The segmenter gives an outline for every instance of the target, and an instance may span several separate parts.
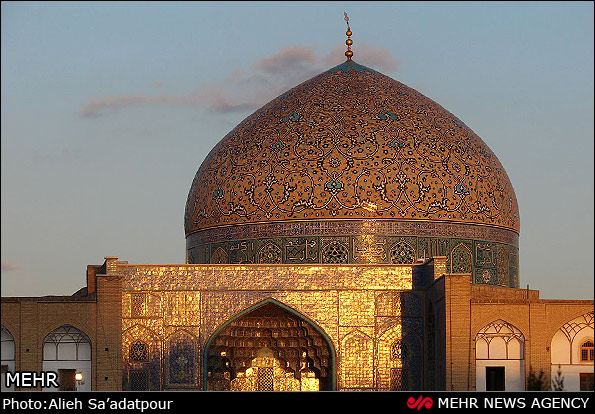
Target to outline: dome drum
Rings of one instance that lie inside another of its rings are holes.
[[[205,230],[191,234],[187,239],[187,263],[237,264],[411,264],[429,257],[441,256],[446,257],[448,271],[452,273],[471,273],[475,283],[488,284],[511,287],[519,287],[518,256],[518,235],[514,232],[502,229],[453,223],[402,221],[348,221],[344,220],[329,221],[266,223],[240,226],[231,226]]]

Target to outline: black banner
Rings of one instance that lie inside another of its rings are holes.
[[[278,407],[290,407],[295,403],[302,407],[306,404],[330,403],[337,404],[337,408],[357,404],[373,402],[374,406],[367,408],[374,409],[379,404],[390,404],[391,409],[405,410],[401,412],[422,413],[446,409],[487,410],[491,409],[572,409],[593,411],[594,392],[434,392],[430,391],[408,392],[221,392],[188,391],[134,392],[41,392],[20,391],[2,393],[2,411],[15,412],[27,410],[99,412],[109,410],[142,412],[180,412],[188,410],[189,406],[194,409],[207,408],[206,404],[217,404],[226,409],[235,408],[257,407],[261,404],[281,403]]]

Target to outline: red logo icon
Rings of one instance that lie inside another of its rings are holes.
[[[425,408],[430,409],[433,405],[433,401],[430,397],[426,397],[424,398],[421,394],[417,400],[413,397],[409,397],[407,401],[407,404],[408,408],[412,409],[417,408],[418,412],[421,408]]]

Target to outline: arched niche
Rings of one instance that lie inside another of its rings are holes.
[[[295,389],[295,379],[300,381],[299,389],[312,389],[316,381],[320,390],[336,390],[335,367],[335,351],[331,341],[320,327],[303,315],[291,308],[273,299],[267,299],[245,310],[229,320],[216,330],[207,342],[203,354],[203,389],[208,390],[230,390],[240,382],[244,390],[259,390],[261,385],[268,384],[266,390],[280,390]],[[265,373],[272,372],[272,383],[264,380]]]
[[[374,375],[374,341],[372,337],[358,329],[354,329],[343,337],[341,339],[341,385],[342,389],[353,390],[368,389],[373,387]]]
[[[179,330],[166,339],[166,382],[168,386],[177,387],[184,387],[196,385],[198,378],[197,370],[199,365],[197,362],[198,354],[197,340],[193,335],[184,330]]]
[[[496,320],[485,326],[478,332],[475,339],[476,390],[481,391],[491,390],[510,391],[519,391],[525,389],[524,370],[524,358],[525,338],[522,332],[512,324],[500,319]]]
[[[585,314],[568,321],[561,326],[553,336],[550,344],[551,364],[551,378],[563,379],[564,390],[572,391],[587,390],[592,389],[594,369],[593,368],[593,359],[591,358],[591,348],[587,345],[593,343],[594,335],[594,312],[589,312]]]
[[[48,333],[44,339],[42,346],[42,371],[52,371],[58,373],[59,390],[70,391],[90,391],[92,383],[92,365],[91,361],[92,347],[89,337],[82,331],[71,325],[65,324]],[[56,391],[57,389],[52,387],[42,389],[45,391]],[[75,379],[76,374],[81,374],[81,380]]]
[[[14,372],[15,368],[15,343],[14,338],[10,332],[2,325],[1,328],[1,348],[0,352],[1,358],[1,391],[9,391],[14,390],[14,384],[10,387],[6,387],[5,380],[6,372]]]
[[[137,391],[156,390],[162,389],[161,369],[162,349],[162,342],[160,337],[157,333],[145,326],[140,324],[135,324],[122,332],[122,344],[123,366],[122,374],[123,390]]]
[[[422,382],[421,369],[423,354],[423,346],[419,337],[410,329],[398,323],[387,330],[378,338],[376,351],[377,359],[377,389],[383,391],[397,391],[418,390],[422,388]]]

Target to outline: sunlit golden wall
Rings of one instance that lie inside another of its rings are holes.
[[[401,295],[409,295],[409,303],[419,304],[418,297],[412,291],[412,266],[358,265],[335,266],[279,265],[137,265],[119,264],[118,274],[122,275],[123,388],[128,390],[139,368],[148,372],[149,389],[190,388],[203,388],[202,355],[209,339],[217,330],[240,313],[266,299],[272,299],[286,306],[313,323],[326,334],[335,351],[336,389],[390,389],[392,368],[401,366],[391,355],[391,344],[402,334]],[[410,331],[422,332],[420,310],[406,315]]]

